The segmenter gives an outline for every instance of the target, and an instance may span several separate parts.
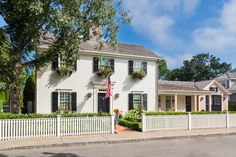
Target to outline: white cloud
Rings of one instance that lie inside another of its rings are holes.
[[[167,63],[169,69],[173,69],[177,68],[182,65],[183,65],[183,61],[186,60],[187,60],[191,59],[194,54],[190,53],[183,53],[185,54],[177,55],[173,56],[163,55],[164,59],[168,62]]]
[[[160,0],[156,1],[152,0],[125,0],[127,1],[123,1],[124,5],[131,13],[132,21],[131,25],[136,31],[140,33],[146,37],[151,39],[154,42],[158,44],[177,44],[181,42],[181,40],[172,33],[172,29],[175,23],[174,16],[176,16],[176,12],[180,12],[181,11],[185,14],[189,14],[193,13],[196,8],[199,4],[199,0]]]
[[[221,16],[216,19],[216,22],[214,27],[210,26],[204,27],[206,28],[201,28],[195,29],[194,34],[193,32],[193,37],[195,44],[201,48],[206,49],[211,51],[222,52],[229,52],[236,48],[236,20],[236,0],[232,0],[225,3],[220,15]]]

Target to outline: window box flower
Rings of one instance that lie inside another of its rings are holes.
[[[137,79],[142,80],[145,76],[146,75],[144,71],[142,70],[138,71],[136,71],[132,73],[132,77],[133,79]]]
[[[100,77],[107,78],[108,76],[113,74],[113,70],[109,67],[100,67],[97,73],[98,76]]]
[[[57,73],[61,76],[68,76],[72,74],[73,70],[73,69],[65,66],[61,66],[57,68]]]

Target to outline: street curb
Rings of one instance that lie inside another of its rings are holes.
[[[51,144],[32,146],[22,146],[10,148],[0,149],[0,151],[17,150],[33,149],[44,148],[62,147],[77,146],[95,145],[102,144],[113,144],[132,143],[144,142],[153,141],[164,140],[183,139],[208,137],[225,136],[229,136],[236,135],[236,132],[232,132],[230,133],[222,133],[206,134],[192,135],[176,136],[158,137],[143,138],[131,139],[113,140],[109,140],[93,141],[75,142],[70,142],[58,144]]]

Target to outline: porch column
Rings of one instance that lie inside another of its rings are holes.
[[[198,100],[197,106],[198,104],[198,111],[201,111],[201,103],[200,96],[199,94],[198,98],[197,102]]]
[[[194,95],[194,111],[197,111],[197,97],[198,96]]]
[[[209,111],[212,111],[212,98],[210,94],[209,97]]]
[[[175,96],[175,111],[179,110],[177,109],[178,99],[177,94],[176,93]]]

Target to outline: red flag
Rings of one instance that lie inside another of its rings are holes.
[[[112,87],[110,79],[110,77],[109,75],[106,83],[106,92],[105,99],[111,96],[112,96]]]

